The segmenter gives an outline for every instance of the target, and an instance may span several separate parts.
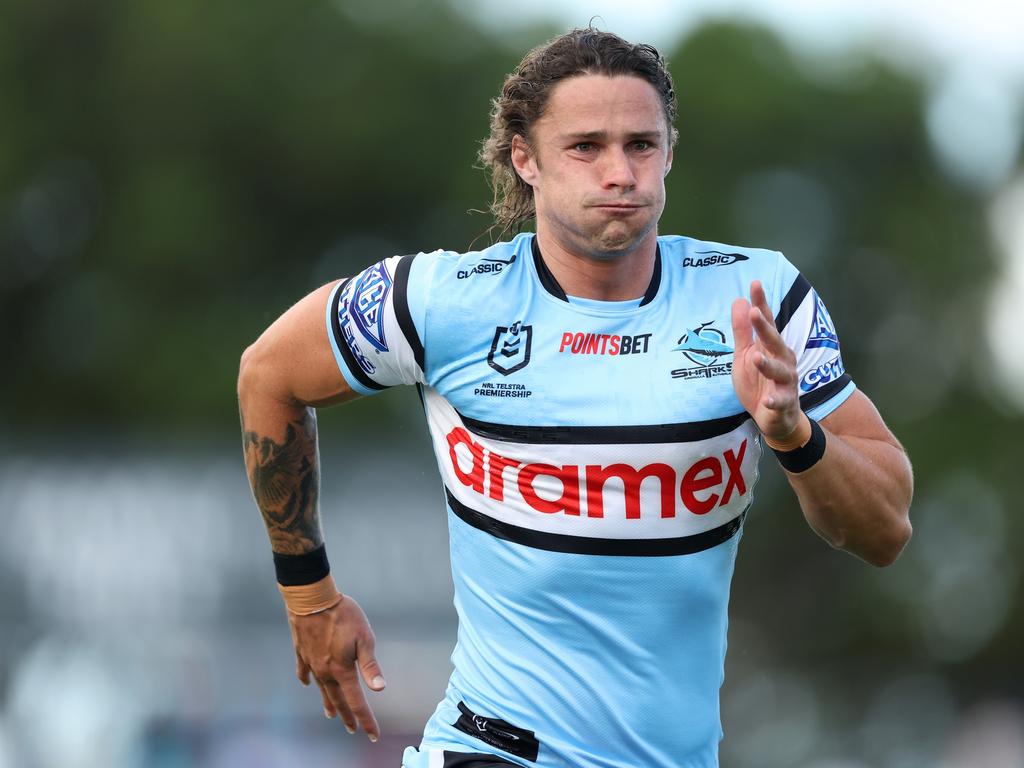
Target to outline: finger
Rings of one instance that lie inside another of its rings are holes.
[[[357,722],[367,734],[371,741],[376,742],[379,737],[379,726],[371,709],[354,668],[338,671],[337,677],[343,694]]]
[[[764,376],[781,385],[792,385],[796,380],[796,372],[794,368],[785,361],[775,358],[771,358],[759,352],[754,354],[754,363],[757,368]]]
[[[774,317],[767,299],[762,283],[758,279],[751,282],[751,289],[750,293],[751,299],[751,304],[759,309],[770,322],[774,325]]]
[[[750,305],[745,299],[739,298],[732,303],[732,321],[734,344],[734,353],[737,358],[742,357],[742,351],[753,344],[753,331],[750,320]]]
[[[351,734],[357,733],[357,721],[340,685],[335,679],[326,678],[318,681],[323,693],[341,719],[347,731]]]
[[[757,335],[759,341],[774,355],[778,356],[783,354],[788,348],[775,326],[773,321],[768,320],[761,310],[753,306],[749,312],[749,321]]]
[[[318,683],[318,688],[321,695],[325,717],[331,719],[337,715],[337,712],[322,684]]]
[[[363,679],[368,687],[375,691],[380,691],[384,689],[386,684],[382,671],[374,655],[374,647],[372,642],[366,643],[359,643],[357,647],[357,663],[360,669]]]
[[[798,403],[798,399],[795,394],[792,395],[777,393],[766,396],[763,402],[764,407],[770,410],[778,412],[786,412],[794,408],[799,408]]]
[[[310,673],[311,671],[309,667],[297,653],[296,656],[296,675],[302,685],[307,686],[310,684]]]

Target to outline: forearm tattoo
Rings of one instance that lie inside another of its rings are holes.
[[[313,550],[322,543],[318,506],[319,488],[319,468],[315,411],[307,407],[304,418],[289,422],[283,442],[279,443],[270,438],[246,429],[243,418],[243,449],[250,485],[268,531],[273,551],[284,554],[302,554]]]

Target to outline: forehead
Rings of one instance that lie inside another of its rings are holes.
[[[668,130],[665,114],[657,89],[639,76],[627,75],[609,76],[598,74],[588,74],[565,79],[554,86],[541,117],[535,125],[543,130],[552,130],[558,133],[582,133],[600,131],[637,133]]]

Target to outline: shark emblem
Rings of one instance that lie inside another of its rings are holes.
[[[725,343],[726,339],[725,335],[708,322],[687,331],[680,339],[673,351],[681,351],[691,361],[701,366],[709,366],[719,358],[724,356],[733,354],[735,348]]]

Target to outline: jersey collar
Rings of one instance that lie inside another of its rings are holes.
[[[548,268],[542,257],[537,238],[534,234],[531,247],[537,274],[544,289],[554,297],[568,303],[568,298],[564,291]],[[656,247],[654,268],[651,280],[639,305],[643,306],[650,303],[656,296],[661,280],[661,266],[660,243]]]

